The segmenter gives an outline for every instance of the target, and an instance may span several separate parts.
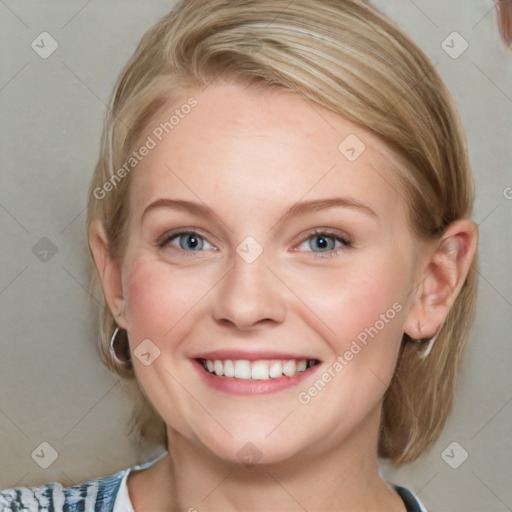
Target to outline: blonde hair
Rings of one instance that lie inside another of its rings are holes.
[[[204,86],[219,78],[293,91],[353,122],[376,135],[395,153],[398,164],[396,171],[408,209],[411,230],[419,239],[438,239],[453,221],[471,216],[474,197],[473,182],[462,125],[450,95],[428,57],[395,24],[364,0],[189,0],[181,2],[144,35],[136,52],[120,78],[107,117],[100,156],[90,189],[88,223],[100,219],[106,230],[111,258],[123,259],[128,194],[129,174],[102,198],[97,192],[124,164],[152,118],[190,87]],[[439,436],[451,409],[463,351],[475,314],[477,261],[475,257],[464,284],[445,321],[429,356],[421,359],[421,344],[413,342],[404,334],[396,371],[384,398],[379,441],[379,456],[388,459],[398,466],[413,461],[430,448]],[[144,439],[166,445],[165,425],[140,388],[132,424]],[[135,377],[130,362],[122,368],[111,359],[109,341],[116,323],[107,307],[102,314],[100,344],[103,360],[113,372],[128,379]],[[117,338],[129,358],[127,334],[122,331]]]

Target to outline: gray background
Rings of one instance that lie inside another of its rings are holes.
[[[173,1],[67,0],[45,2],[0,0],[0,27],[2,54],[0,73],[1,158],[0,165],[0,233],[1,237],[0,280],[1,335],[0,350],[0,487],[36,485],[57,480],[66,485],[113,472],[153,456],[145,446],[138,450],[123,430],[132,409],[117,380],[102,365],[96,348],[98,304],[88,293],[90,270],[85,228],[87,188],[98,152],[104,115],[114,83],[143,33],[172,6]],[[398,22],[430,56],[453,94],[466,127],[477,192],[473,218],[480,226],[480,291],[477,323],[470,340],[454,411],[439,441],[426,457],[400,470],[381,465],[387,479],[415,490],[430,512],[498,512],[512,510],[512,405],[510,329],[512,325],[511,231],[512,213],[512,182],[510,138],[512,111],[512,51],[506,49],[497,36],[495,11],[491,0],[375,0],[376,5]],[[45,30],[59,43],[56,52],[43,60],[30,45]],[[441,46],[443,41],[455,30],[469,43],[469,48],[455,60]],[[30,455],[44,442],[49,443],[59,457],[45,470]],[[456,469],[451,468],[463,459],[464,449],[469,457]]]

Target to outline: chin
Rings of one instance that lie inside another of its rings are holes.
[[[231,439],[228,442],[225,438],[221,440],[208,440],[202,441],[208,450],[215,456],[229,464],[234,464],[249,467],[282,463],[294,457],[300,451],[300,447],[291,442],[289,438],[285,444],[283,438],[278,436],[273,440],[265,439],[265,437],[251,439],[250,435],[246,434],[243,439],[239,438]]]

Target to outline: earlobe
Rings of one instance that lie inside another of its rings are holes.
[[[100,279],[106,302],[119,327],[125,329],[125,320],[124,309],[125,303],[121,276],[121,272],[118,262],[111,257],[108,239],[105,229],[101,221],[97,220],[92,222],[89,231],[89,244]]]
[[[455,222],[448,226],[439,242],[430,253],[420,272],[420,278],[416,288],[416,294],[404,327],[404,332],[414,339],[422,339],[431,338],[438,333],[464,283],[476,253],[478,241],[478,228],[470,219],[463,219]]]

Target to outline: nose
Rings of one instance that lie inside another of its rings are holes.
[[[286,314],[286,298],[287,288],[267,265],[265,258],[261,255],[251,263],[246,262],[243,258],[235,253],[233,266],[216,288],[216,292],[213,298],[213,314],[216,321],[221,324],[234,325],[240,330],[250,330],[262,325],[273,323],[278,324],[284,321]]]

